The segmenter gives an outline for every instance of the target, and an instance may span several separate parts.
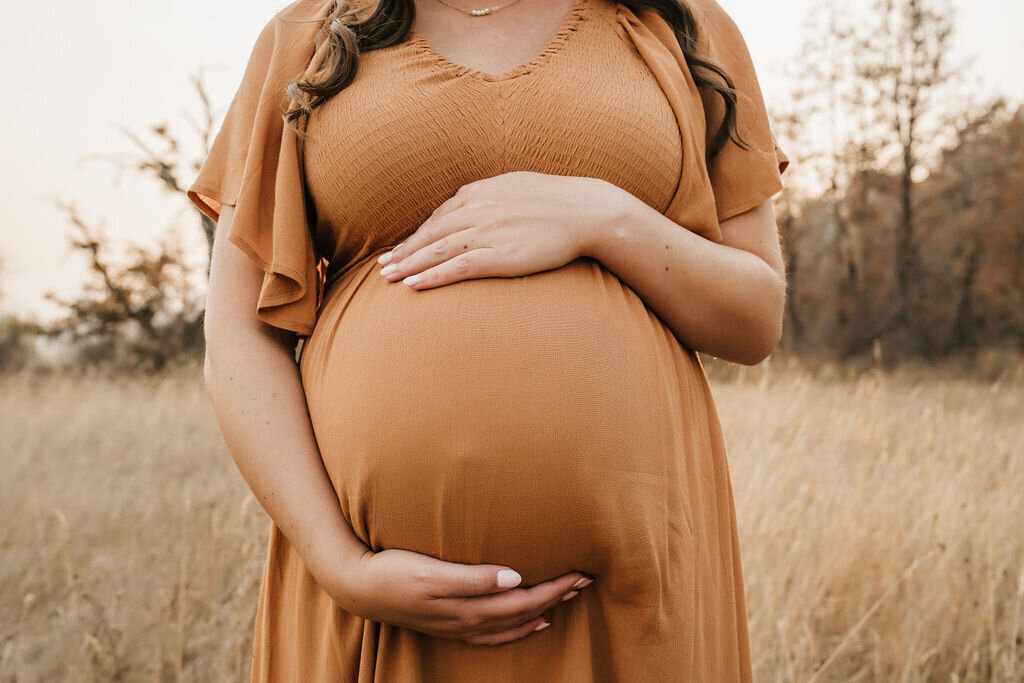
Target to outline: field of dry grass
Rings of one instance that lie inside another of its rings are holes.
[[[728,444],[740,525],[756,681],[1024,681],[1024,411],[1024,364],[998,378],[959,378],[926,369],[863,373],[813,372],[776,362],[729,377],[711,375]],[[21,375],[0,379],[0,427],[3,437],[0,491],[0,681],[247,681],[253,621],[268,520],[247,489],[222,443],[196,369],[153,380],[121,381]]]

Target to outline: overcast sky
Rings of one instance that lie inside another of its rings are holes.
[[[54,200],[77,204],[84,219],[118,240],[150,245],[163,235],[185,243],[195,264],[205,263],[205,247],[190,205],[183,197],[168,196],[155,181],[139,179],[132,171],[119,174],[112,160],[134,158],[136,150],[118,126],[142,133],[151,123],[166,122],[192,143],[184,114],[200,110],[188,76],[204,66],[212,96],[221,115],[237,86],[256,35],[273,13],[287,3],[279,0],[142,2],[103,0],[82,3],[2,2],[4,19],[0,34],[4,100],[0,141],[4,161],[0,176],[4,188],[0,214],[0,309],[50,316],[53,310],[42,299],[46,289],[71,297],[83,280],[83,262],[67,248],[70,225]],[[958,8],[958,53],[978,55],[975,67],[984,90],[1005,93],[1017,102],[1024,101],[1024,48],[1019,34],[1024,21],[1024,3],[1007,0],[954,0]],[[719,0],[741,28],[749,44],[769,103],[784,93],[783,65],[800,46],[802,19],[814,0]],[[868,0],[849,0],[849,8]]]

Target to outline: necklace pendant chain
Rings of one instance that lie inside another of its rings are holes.
[[[443,4],[471,16],[486,16],[500,9],[515,3],[519,0],[512,0],[504,4],[495,6],[487,7],[479,9],[466,9],[452,4],[446,0],[438,0]]]

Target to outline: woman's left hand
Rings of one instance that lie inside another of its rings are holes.
[[[514,277],[558,268],[586,254],[593,241],[622,214],[628,193],[612,184],[597,178],[551,175],[517,170],[464,185],[448,200],[439,206],[415,232],[391,251],[381,256],[377,261],[386,265],[380,273],[390,281],[402,280],[413,289],[431,288],[467,279],[491,277]]]

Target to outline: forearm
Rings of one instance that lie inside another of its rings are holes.
[[[582,253],[599,261],[639,295],[685,346],[734,362],[751,365],[762,361],[777,344],[780,336],[786,284],[781,276],[756,254],[727,245],[714,242],[680,226],[635,197],[622,202],[616,217],[589,231],[581,249]]]
[[[206,388],[226,443],[235,463],[262,506],[303,559],[314,577],[338,576],[337,567],[353,565],[368,549],[355,535],[343,515],[334,489],[324,467],[312,429],[300,378],[293,354],[268,336],[256,333],[240,334],[234,331],[228,345],[215,334],[207,334]],[[337,563],[329,572],[326,563]]]

